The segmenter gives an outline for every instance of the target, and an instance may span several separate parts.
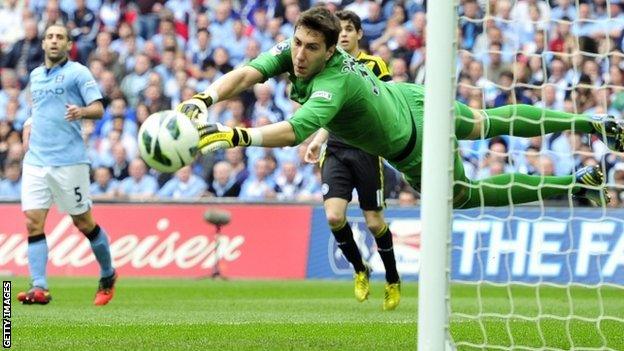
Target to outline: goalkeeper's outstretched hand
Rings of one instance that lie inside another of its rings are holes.
[[[214,152],[220,149],[236,147],[237,146],[249,146],[251,143],[251,139],[248,131],[246,128],[232,127],[225,126],[219,123],[214,124],[201,124],[197,126],[200,136],[198,147],[202,153]]]
[[[199,119],[200,114],[206,114],[208,109],[213,103],[212,97],[208,94],[204,92],[196,94],[190,99],[184,101],[179,104],[176,109],[177,111],[181,112],[194,122],[200,122]]]

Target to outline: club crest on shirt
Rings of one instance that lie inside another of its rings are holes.
[[[325,91],[316,91],[315,92],[314,91],[309,99],[318,98],[324,99],[330,101],[332,98],[332,93]]]
[[[290,46],[290,45],[289,41],[283,41],[274,46],[270,51],[270,53],[274,56],[276,56],[280,54],[285,50],[287,50]]]
[[[64,75],[60,74],[61,75],[56,76],[55,81],[57,83],[62,83],[64,79]]]

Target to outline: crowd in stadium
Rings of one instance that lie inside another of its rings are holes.
[[[41,35],[48,24],[62,22],[70,28],[74,43],[70,58],[87,65],[96,79],[104,97],[105,115],[100,121],[84,120],[82,127],[92,163],[92,197],[97,200],[196,199],[206,197],[234,197],[246,201],[282,200],[289,201],[322,201],[319,166],[303,162],[306,145],[283,149],[235,148],[199,157],[195,163],[171,175],[154,172],[138,157],[137,130],[150,113],[173,108],[231,69],[244,64],[289,37],[300,12],[321,2],[285,0],[215,1],[178,0],[160,1],[90,0],[4,0],[0,12],[0,54],[1,74],[0,101],[0,199],[19,199],[21,163],[25,150],[21,132],[29,115],[29,73],[42,63]],[[457,66],[457,99],[475,109],[521,103],[570,112],[594,114],[609,113],[619,118],[624,108],[624,2],[612,0],[516,0],[490,0],[488,7],[476,0],[461,0],[459,8]],[[624,158],[609,151],[598,139],[567,132],[528,139],[509,137],[460,142],[466,173],[476,179],[507,172],[552,175],[566,175],[583,166],[602,163],[612,195],[611,206],[620,207],[624,201]],[[353,1],[329,0],[323,4],[333,9],[354,10],[363,20],[364,37],[361,44],[367,52],[381,57],[389,66],[393,81],[425,83],[425,0]],[[210,111],[209,119],[231,126],[258,126],[288,119],[299,106],[288,98],[288,79],[283,77],[256,86],[239,98],[217,104]],[[406,205],[417,203],[417,195],[389,168],[385,177],[387,197]]]

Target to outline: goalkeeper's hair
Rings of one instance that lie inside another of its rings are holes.
[[[356,31],[358,31],[362,30],[361,19],[355,12],[347,10],[343,10],[335,13],[336,17],[337,17],[342,21],[348,21],[355,27]]]
[[[341,29],[340,23],[337,17],[330,12],[326,7],[314,7],[302,12],[295,25],[295,30],[301,26],[317,31],[321,32],[324,36],[326,47],[326,49],[336,45]]]

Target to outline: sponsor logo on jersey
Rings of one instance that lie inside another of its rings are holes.
[[[332,93],[325,91],[316,91],[311,95],[310,99],[317,98],[321,98],[330,101],[332,98]]]
[[[62,83],[64,79],[64,75],[61,74],[61,75],[56,76],[55,81],[57,83]]]

